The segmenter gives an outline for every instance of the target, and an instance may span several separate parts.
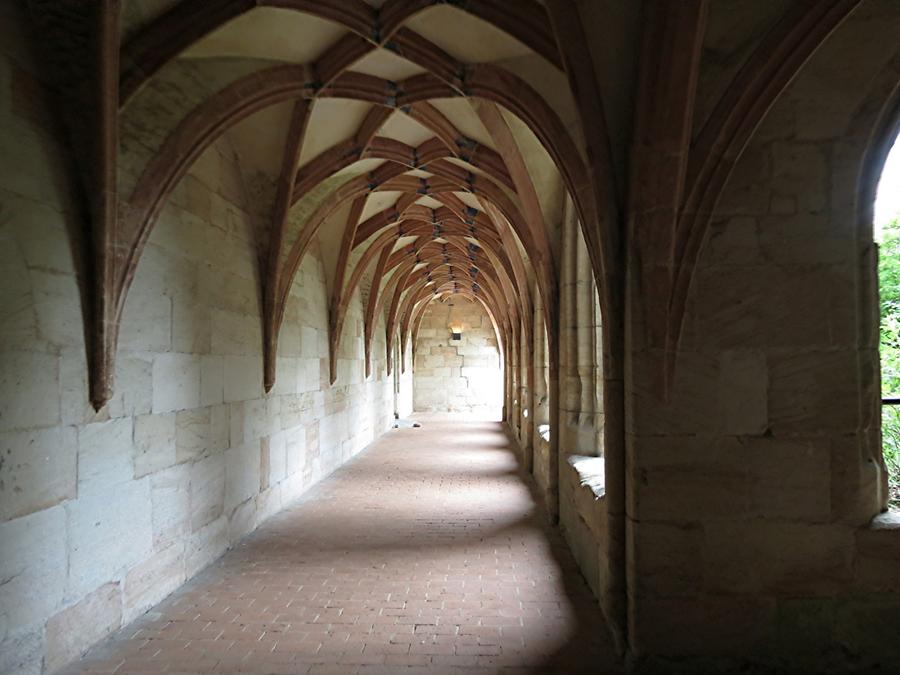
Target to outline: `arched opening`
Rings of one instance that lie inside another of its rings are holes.
[[[878,262],[880,318],[879,347],[881,369],[882,421],[881,433],[884,465],[887,474],[888,490],[888,505],[894,508],[900,508],[900,144],[895,140],[885,162],[877,189],[874,210],[874,235],[879,251]]]

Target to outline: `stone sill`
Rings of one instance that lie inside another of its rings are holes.
[[[572,455],[567,458],[568,463],[575,471],[578,475],[581,485],[590,489],[595,496],[595,500],[605,497],[605,461],[603,457],[599,457],[576,455]]]
[[[549,424],[540,424],[537,428],[539,436],[546,442],[549,443],[550,441],[550,428]]]
[[[900,531],[900,510],[896,509],[891,509],[874,517],[869,525],[869,529],[874,530],[893,530]]]

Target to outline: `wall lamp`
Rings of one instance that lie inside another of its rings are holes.
[[[461,340],[462,334],[462,326],[458,324],[450,324],[449,328],[451,332],[451,340],[457,341]]]

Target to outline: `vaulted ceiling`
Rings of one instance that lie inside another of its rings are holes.
[[[266,351],[266,387],[273,385],[278,334],[290,288],[303,256],[316,238],[320,241],[330,301],[331,374],[336,377],[336,358],[351,297],[360,290],[364,303],[367,371],[378,317],[386,317],[389,368],[396,339],[404,348],[429,302],[452,294],[483,303],[504,341],[518,331],[521,318],[531,312],[533,291],[555,298],[556,264],[567,183],[586,184],[584,145],[577,110],[546,11],[536,2],[505,3],[485,0],[456,6],[422,0],[379,3],[286,0],[278,2],[147,2],[126,4],[118,22],[121,42],[115,168],[119,207],[112,285],[118,290],[108,303],[120,309],[142,248],[169,193],[206,148],[225,133],[237,154],[259,234]]]
[[[641,251],[637,272],[645,289],[651,342],[674,355],[694,266],[715,202],[750,134],[787,82],[858,0],[811,3],[706,3],[570,3],[564,0],[383,0],[102,0],[28,0],[56,90],[83,194],[86,285],[84,312],[88,327],[92,401],[99,408],[110,396],[119,320],[142,249],[170,193],[206,149],[225,136],[240,160],[241,178],[257,233],[263,304],[265,386],[273,385],[279,329],[296,272],[312,243],[320,243],[329,295],[332,379],[350,298],[359,290],[364,305],[367,366],[378,321],[385,319],[388,368],[395,343],[405,346],[430,300],[460,295],[485,305],[506,348],[529,338],[534,294],[542,295],[552,358],[556,358],[561,223],[565,217],[580,220],[605,316],[611,317],[609,343],[621,346],[625,296],[625,240]]]

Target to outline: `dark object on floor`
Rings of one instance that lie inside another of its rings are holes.
[[[420,428],[421,424],[416,421],[408,419],[395,419],[393,426],[393,428]]]

